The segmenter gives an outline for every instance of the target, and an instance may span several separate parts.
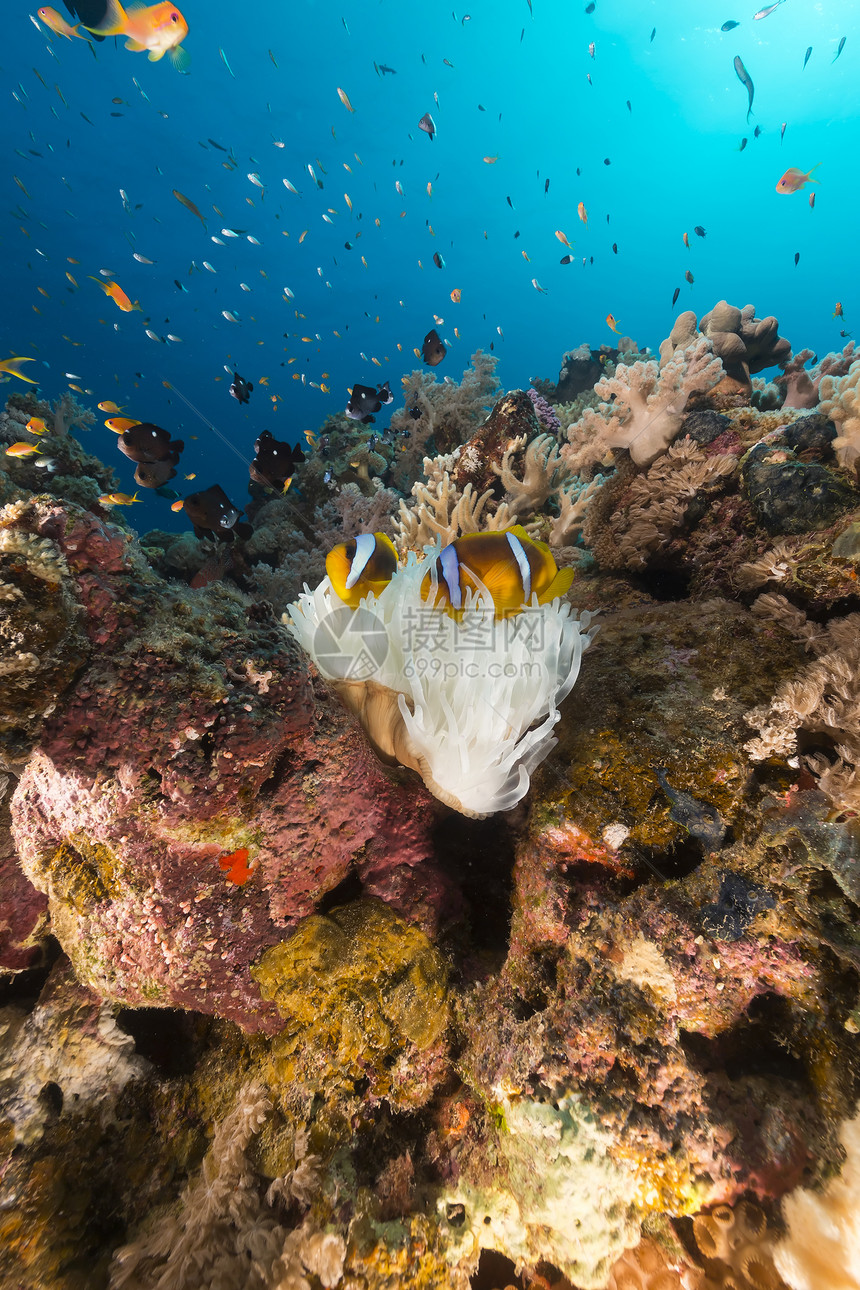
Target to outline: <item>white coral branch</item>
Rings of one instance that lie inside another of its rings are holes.
[[[492,463],[493,470],[500,478],[508,496],[510,508],[517,513],[532,513],[542,507],[551,495],[559,490],[571,475],[570,466],[560,458],[559,447],[554,436],[549,434],[540,434],[529,443],[524,454],[522,479],[514,472],[512,461],[525,443],[525,437],[514,438],[504,452],[501,464]]]

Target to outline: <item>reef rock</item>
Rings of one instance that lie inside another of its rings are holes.
[[[558,381],[555,387],[553,398],[554,402],[571,402],[579,395],[591,389],[604,374],[604,368],[607,361],[616,363],[620,350],[603,345],[593,350],[586,342],[563,355]],[[622,344],[622,349],[632,349],[636,347],[631,342],[626,345]]]
[[[0,511],[0,687],[0,768],[21,767],[35,742],[44,719],[85,660],[88,651],[86,639],[81,630],[81,600],[67,561],[54,535],[41,525],[29,529],[20,519],[30,513],[26,501],[10,503]]]
[[[84,631],[98,647],[73,690],[57,700],[12,800],[13,833],[25,874],[48,899],[51,926],[83,982],[107,999],[135,1005],[180,1006],[234,1019],[248,1029],[277,1028],[275,1008],[263,1001],[249,971],[251,964],[343,881],[353,875],[370,895],[382,886],[406,914],[432,929],[449,887],[435,876],[425,883],[409,881],[429,856],[430,800],[415,780],[401,785],[384,774],[352,720],[328,693],[270,609],[217,582],[197,592],[158,579],[117,529],[83,513],[38,499],[19,511],[12,532],[24,546],[48,535],[69,567],[85,612]],[[396,866],[399,879],[392,889],[386,873]]]

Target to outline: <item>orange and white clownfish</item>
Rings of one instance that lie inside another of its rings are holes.
[[[536,594],[539,605],[566,594],[575,574],[571,568],[559,570],[548,546],[529,537],[524,528],[518,525],[503,531],[466,534],[442,549],[421,584],[421,598],[456,615],[463,609],[466,590],[487,591],[491,595],[498,618],[520,611]]]
[[[362,599],[370,592],[378,595],[391,580],[398,565],[397,552],[390,538],[381,531],[371,534],[361,534],[332,549],[326,557],[326,571],[336,595],[349,607],[357,607]]]

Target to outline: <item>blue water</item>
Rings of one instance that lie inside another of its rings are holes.
[[[656,347],[683,308],[705,313],[720,297],[776,316],[795,349],[839,350],[860,306],[857,238],[860,0],[788,0],[762,21],[752,21],[756,0],[598,0],[592,15],[580,1],[473,0],[466,9],[431,3],[305,3],[181,0],[192,61],[187,75],[111,39],[93,48],[35,28],[25,4],[7,0],[2,51],[4,194],[0,222],[4,293],[0,350],[39,358],[43,393],[58,397],[72,372],[92,397],[128,405],[128,415],[162,424],[188,441],[175,485],[187,492],[219,481],[241,506],[255,438],[263,428],[293,442],[345,404],[349,385],[399,377],[420,364],[412,352],[435,322],[451,350],[436,375],[458,378],[474,350],[493,346],[506,389],[557,374],[562,352],[582,342],[611,343],[607,313],[642,346]],[[118,470],[124,489],[134,492],[133,464],[121,457],[101,419],[83,441]],[[163,499],[144,493],[146,504],[125,512],[138,527],[186,528]],[[774,186],[788,165],[806,171],[821,161],[814,210],[806,189],[786,198]],[[107,268],[143,312],[121,313],[87,277]],[[256,385],[247,408],[229,398],[226,364]],[[732,64],[739,53],[756,85],[752,116]],[[225,228],[244,228],[260,245],[241,239],[210,240]],[[207,229],[173,197],[175,188],[197,203]],[[574,263],[562,267],[558,229],[573,243]],[[428,111],[439,130],[432,142],[417,124]],[[201,414],[200,419],[162,382],[169,381]],[[844,304],[845,323],[831,317],[837,299]],[[373,61],[397,70],[380,77]],[[204,422],[215,423],[230,449]]]

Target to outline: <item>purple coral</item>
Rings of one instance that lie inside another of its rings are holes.
[[[527,393],[534,406],[537,417],[546,431],[555,435],[560,434],[562,426],[550,403],[533,388],[530,388]]]

